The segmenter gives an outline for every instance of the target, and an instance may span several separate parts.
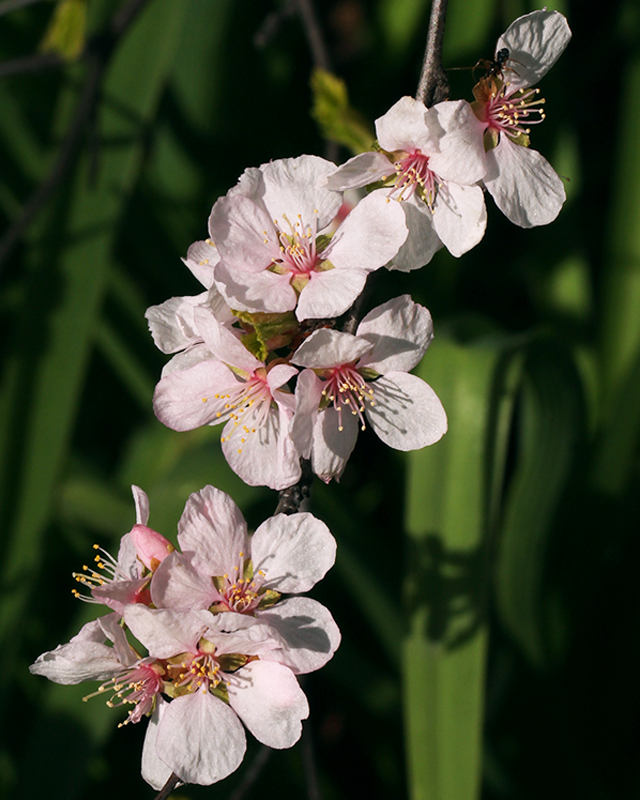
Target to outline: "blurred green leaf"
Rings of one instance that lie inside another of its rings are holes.
[[[408,572],[405,588],[409,614],[409,631],[404,644],[404,700],[410,796],[413,800],[474,800],[479,797],[480,787],[486,651],[487,643],[486,601],[489,583],[488,536],[500,497],[518,364],[501,343],[465,346],[440,338],[432,345],[418,369],[418,374],[433,386],[448,413],[449,431],[439,443],[410,454],[406,522],[409,539]]]
[[[582,387],[572,356],[554,341],[540,341],[529,347],[524,364],[519,413],[518,448],[514,474],[505,504],[499,543],[495,582],[498,611],[505,626],[533,665],[540,668],[548,664],[550,643],[545,633],[547,617],[545,605],[544,578],[547,546],[561,494],[569,477],[580,442],[584,440],[585,413]]]
[[[56,53],[66,60],[71,61],[77,59],[84,49],[85,44],[87,15],[86,0],[58,0],[50,25],[46,32],[40,47],[43,52],[51,52]]]
[[[350,106],[346,85],[343,80],[329,72],[316,67],[311,78],[311,86],[313,94],[313,106],[311,114],[319,126],[324,138],[346,146],[355,154],[370,150],[376,138],[371,126],[360,113]]]

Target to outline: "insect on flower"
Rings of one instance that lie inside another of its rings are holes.
[[[510,60],[510,50],[507,48],[502,48],[497,52],[494,60],[480,59],[473,68],[474,79],[475,81],[475,71],[479,68],[484,68],[486,71],[482,79],[485,80],[492,78],[497,78],[504,81],[504,71],[511,68],[505,67],[507,61]]]

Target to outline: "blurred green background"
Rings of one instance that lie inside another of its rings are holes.
[[[443,251],[420,272],[378,274],[369,307],[406,291],[432,310],[437,337],[418,371],[439,393],[449,414],[450,431],[440,444],[408,456],[388,451],[368,431],[361,439],[340,484],[313,486],[312,509],[328,523],[340,543],[337,565],[312,595],[329,606],[343,632],[343,645],[327,668],[303,680],[313,710],[301,742],[290,751],[272,753],[250,794],[330,800],[360,796],[445,800],[640,798],[639,586],[640,284],[640,5],[634,0],[611,0],[605,7],[569,0],[553,5],[568,16],[575,38],[543,83],[548,121],[532,131],[532,142],[566,178],[568,201],[555,224],[525,231],[508,224],[488,198],[489,226],[483,243],[458,261]],[[27,672],[37,655],[70,638],[96,609],[73,600],[71,572],[87,561],[94,540],[113,552],[135,518],[129,485],[140,484],[151,497],[151,526],[172,538],[187,495],[209,482],[232,494],[254,527],[273,511],[276,493],[244,486],[225,465],[216,428],[179,435],[162,427],[151,414],[152,391],[165,359],[153,346],[143,315],[148,305],[201,289],[180,260],[192,241],[205,237],[208,212],[247,166],[304,153],[326,154],[328,146],[310,113],[313,59],[296,4],[242,0],[148,0],[125,33],[111,40],[103,34],[124,4],[111,0],[42,0],[7,13],[11,2],[0,3],[0,248],[21,233],[0,269],[0,522],[2,534],[0,629],[2,659],[0,796],[76,800],[154,796],[138,774],[144,725],[115,728],[123,714],[82,698],[91,688],[56,686]],[[316,9],[334,72],[346,81],[352,105],[371,123],[403,95],[416,92],[429,16],[428,0],[322,0]],[[519,0],[450,0],[444,66],[469,67],[493,54],[495,39],[515,17],[540,6]],[[238,798],[258,748],[254,741],[239,773],[213,788],[184,787],[176,798]],[[453,97],[472,99],[469,69],[449,72]],[[62,157],[64,168],[51,191],[37,194]],[[70,60],[38,55],[43,40]],[[29,225],[16,227],[31,203]]]

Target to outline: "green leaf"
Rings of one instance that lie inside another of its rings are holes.
[[[316,67],[311,78],[311,86],[313,94],[313,106],[311,114],[319,126],[324,138],[346,146],[355,154],[371,150],[375,137],[372,127],[361,114],[350,106],[346,85],[343,80],[329,72]]]
[[[54,11],[53,17],[40,46],[41,51],[56,53],[69,62],[78,58],[85,48],[87,7],[86,0],[59,0]]]
[[[434,387],[448,414],[449,431],[440,442],[409,455],[407,526],[409,540],[408,571],[405,587],[409,626],[403,649],[404,706],[410,793],[411,800],[476,800],[480,791],[486,647],[487,643],[486,602],[489,584],[488,539],[499,505],[513,401],[520,363],[499,344],[465,346],[440,338],[433,344],[417,372]]]

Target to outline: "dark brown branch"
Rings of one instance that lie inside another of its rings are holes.
[[[58,68],[64,65],[64,61],[57,53],[41,53],[27,56],[6,61],[0,63],[0,78],[5,78],[20,74],[28,74],[49,69]]]
[[[320,26],[311,0],[297,0],[298,7],[315,66],[326,71],[331,69],[327,48],[325,44]]]
[[[431,14],[424,59],[415,100],[423,102],[426,106],[430,106],[447,98],[449,94],[449,84],[442,65],[442,45],[447,7],[447,0],[432,0]]]
[[[178,776],[174,772],[172,774],[165,784],[161,791],[156,795],[155,800],[166,800],[172,792],[181,782]]]
[[[105,32],[93,38],[88,45],[84,55],[89,63],[89,70],[76,111],[49,176],[37,187],[23,208],[22,213],[8,230],[0,242],[0,269],[30,223],[46,203],[67,172],[74,160],[82,134],[92,117],[104,74],[110,58],[119,40],[148,0],[131,0],[116,13]]]
[[[305,459],[300,459],[302,471],[302,475],[299,481],[294,485],[279,492],[279,499],[274,514],[282,513],[287,514],[297,513],[300,509],[302,502],[310,496],[311,485],[314,477],[311,468],[311,464],[309,460]]]

